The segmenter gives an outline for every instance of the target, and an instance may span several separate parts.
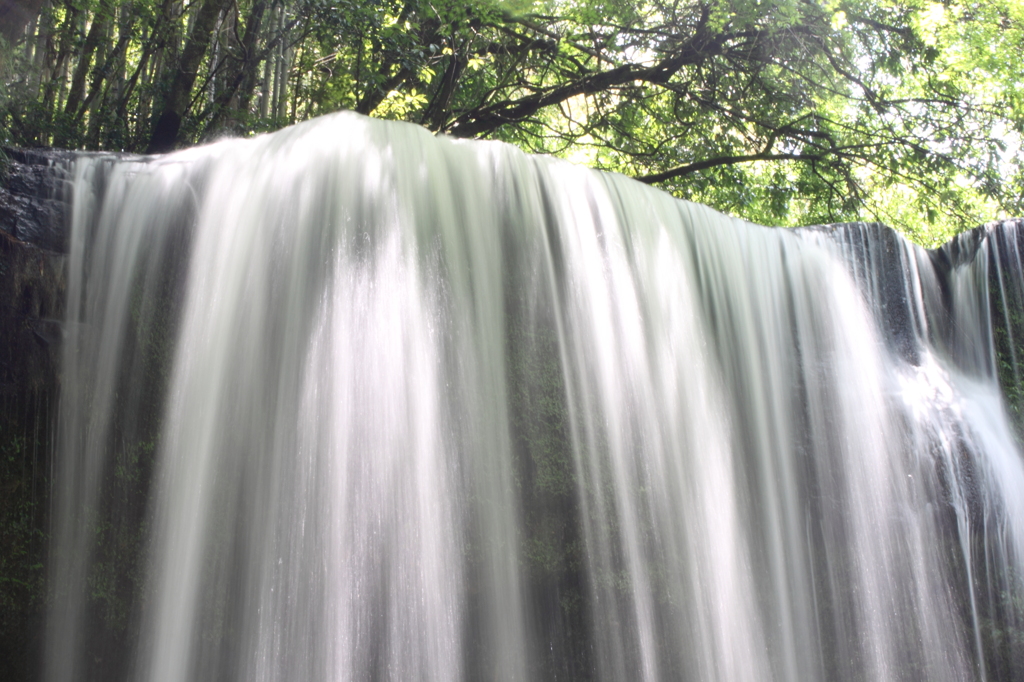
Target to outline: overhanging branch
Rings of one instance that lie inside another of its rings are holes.
[[[822,159],[823,155],[817,154],[763,153],[727,156],[714,158],[680,166],[658,173],[638,177],[635,179],[648,184],[655,184],[666,180],[691,174],[699,171],[721,166],[765,160],[800,160],[817,161]]]

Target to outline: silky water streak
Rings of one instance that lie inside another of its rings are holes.
[[[47,680],[247,680],[947,680],[1024,678],[1024,465],[999,382],[1019,397],[1017,344],[1024,308],[1016,223],[979,229],[940,251],[924,252],[877,225],[791,231],[754,226],[617,176],[523,154],[507,145],[439,139],[416,127],[338,113],[250,140],[230,140],[161,157],[129,159],[92,155],[76,161],[53,556],[54,603],[48,631]]]

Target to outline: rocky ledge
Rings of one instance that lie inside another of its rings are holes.
[[[66,203],[69,170],[76,153],[56,150],[31,150],[3,149],[0,158],[7,157],[0,170],[0,231],[7,237],[52,252],[62,253],[66,251],[67,241]]]

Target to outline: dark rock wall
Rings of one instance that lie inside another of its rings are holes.
[[[64,253],[67,246],[67,233],[65,215],[65,192],[70,164],[76,154],[63,151],[11,150],[3,150],[0,160],[6,156],[6,162],[0,170],[0,231],[20,242],[53,252]]]
[[[50,492],[51,438],[56,417],[61,330],[65,299],[64,253],[66,241],[63,195],[67,153],[9,152],[0,182],[0,680],[29,680],[37,678],[46,598],[45,573]]]

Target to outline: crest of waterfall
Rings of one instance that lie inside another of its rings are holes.
[[[507,145],[436,139],[420,128],[338,113],[252,140],[234,140],[154,158],[83,157],[75,164],[53,571],[55,590],[48,637],[47,680],[206,680],[904,680],[1024,679],[1024,465],[1017,435],[1018,343],[1024,341],[1024,279],[1016,223],[986,226],[930,253],[874,224],[788,231],[754,226],[617,176],[523,154]]]

